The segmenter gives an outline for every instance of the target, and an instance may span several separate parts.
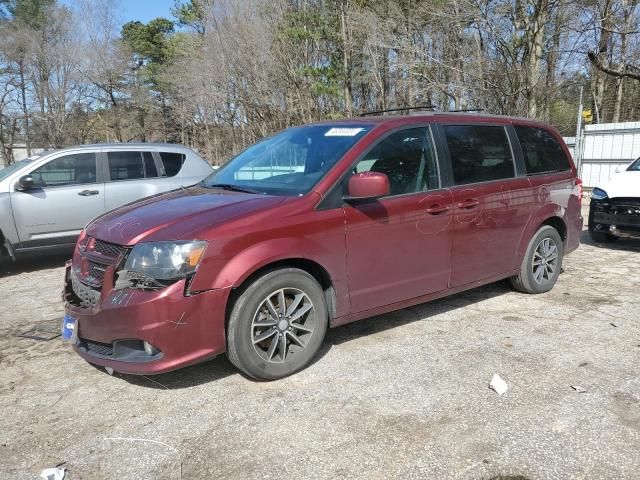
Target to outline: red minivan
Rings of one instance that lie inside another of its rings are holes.
[[[556,129],[525,119],[457,113],[433,113],[395,117],[374,117],[317,123],[289,129],[251,146],[197,186],[151,197],[96,218],[82,233],[66,272],[64,334],[86,361],[129,374],[160,374],[226,353],[233,364],[250,377],[278,380],[307,366],[319,349],[328,328],[417,304],[510,277],[516,290],[538,294],[552,289],[560,273],[563,256],[578,247],[583,220],[581,214],[582,187],[568,151]]]

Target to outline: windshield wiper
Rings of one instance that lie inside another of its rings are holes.
[[[245,187],[243,187],[231,184],[223,184],[205,184],[205,188],[219,188],[224,190],[241,192],[245,193],[256,194],[261,194],[262,192]]]

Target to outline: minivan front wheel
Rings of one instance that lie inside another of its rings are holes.
[[[257,379],[272,380],[288,376],[306,367],[314,357],[322,344],[327,329],[328,317],[326,302],[322,288],[312,276],[302,270],[291,268],[286,268],[273,271],[257,279],[242,292],[235,302],[230,317],[227,331],[228,357],[235,366],[247,375]]]
[[[543,293],[552,289],[556,282],[561,270],[564,250],[564,244],[557,230],[551,226],[545,225],[538,230],[529,243],[518,275],[511,278],[511,282],[516,290],[526,293]]]

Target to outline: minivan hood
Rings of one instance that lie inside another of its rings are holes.
[[[632,197],[640,197],[640,171],[623,171],[623,172],[616,174],[606,183],[598,187],[606,192],[609,198]]]
[[[210,229],[229,221],[270,208],[284,201],[286,197],[267,196],[196,187],[178,190],[141,200],[112,211],[94,220],[87,228],[87,235],[101,240],[122,245],[132,245],[144,241],[166,241],[186,239],[193,239],[192,235],[206,228]]]

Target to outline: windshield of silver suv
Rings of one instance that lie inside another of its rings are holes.
[[[222,168],[202,182],[205,187],[226,189],[261,194],[292,196],[302,195],[310,191],[314,186],[349,149],[372,128],[370,124],[338,124],[332,125],[322,124],[288,129],[250,147],[238,155]]]
[[[0,169],[0,180],[2,180],[10,175],[15,172],[21,169],[29,164],[34,160],[31,159],[23,159],[25,160],[20,160],[4,168]]]

